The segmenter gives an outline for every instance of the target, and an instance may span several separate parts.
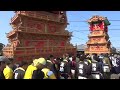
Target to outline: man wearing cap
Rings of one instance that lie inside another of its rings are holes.
[[[1,63],[0,67],[1,71],[2,71],[5,78],[6,79],[13,79],[13,71],[10,67],[11,62],[10,61],[9,59],[4,56],[0,56],[0,65]]]
[[[33,72],[38,69],[40,69],[44,68],[44,67],[46,64],[46,60],[44,58],[41,58],[33,60],[33,63],[30,65],[28,67],[25,73],[24,79],[32,79]]]

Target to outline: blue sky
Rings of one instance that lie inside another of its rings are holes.
[[[108,18],[109,20],[120,20],[120,11],[67,11],[68,20],[69,24],[66,29],[70,31],[70,32],[73,31],[73,36],[71,40],[71,43],[75,45],[76,44],[85,44],[88,40],[89,28],[87,22],[71,22],[74,21],[85,21],[92,17],[90,16],[96,15],[100,15]],[[0,38],[1,36],[0,41],[0,43],[2,43],[6,45],[8,42],[7,37],[6,39],[6,34],[4,33],[7,33],[12,30],[11,26],[9,25],[11,17],[15,14],[14,13],[13,11],[0,11]],[[110,31],[109,29],[108,33],[110,37],[110,41],[111,41],[113,46],[116,47],[120,47],[120,21],[110,21],[111,23],[111,25],[109,27]]]

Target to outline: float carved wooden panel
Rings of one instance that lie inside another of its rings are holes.
[[[105,47],[106,46],[90,46],[90,51],[104,51]]]
[[[31,20],[27,20],[27,25],[25,26],[31,29],[36,30],[36,32],[45,32],[45,23],[41,22],[36,22]],[[29,31],[29,30],[28,29],[28,31]],[[34,31],[33,30],[33,32],[34,32]]]
[[[61,41],[60,46],[65,46],[65,41]]]
[[[102,39],[100,38],[91,38],[91,42],[92,42],[96,43],[101,42]]]
[[[91,33],[94,35],[98,35],[102,33],[99,31],[95,31]]]
[[[57,29],[57,28],[56,24],[50,23],[48,23],[47,26],[47,32],[51,33],[55,33]]]

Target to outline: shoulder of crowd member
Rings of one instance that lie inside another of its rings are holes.
[[[13,72],[13,71],[10,67],[6,65],[6,68],[2,71]]]
[[[102,59],[105,60],[107,63],[109,60],[109,58],[105,57]]]
[[[64,59],[63,62],[67,63],[69,61],[66,59]]]
[[[29,65],[25,73],[24,79],[31,79],[32,77],[33,71],[36,70],[37,70],[37,68],[31,64],[32,65]]]
[[[98,62],[96,60],[92,59],[91,62]]]
[[[13,70],[11,69],[7,66],[6,67],[3,71],[3,73],[5,77],[5,79],[12,79],[13,77]]]
[[[91,65],[92,61],[88,59],[87,61],[88,61]]]
[[[44,79],[45,79],[49,78],[48,77],[47,73],[51,70],[47,68],[44,68],[40,71],[44,72],[44,76],[45,74]]]
[[[19,67],[15,69],[14,72],[18,70],[25,71],[22,67]]]
[[[25,74],[25,70],[22,68],[17,68],[15,72],[14,70],[14,79],[23,79]]]
[[[56,78],[53,72],[52,71],[48,71],[47,76],[48,74],[49,79],[56,79]]]
[[[47,60],[48,61],[45,63],[49,64],[47,63],[52,64],[53,64],[51,60]]]
[[[45,74],[44,73],[44,72],[39,69],[33,71],[32,79],[44,79]]]
[[[0,71],[0,79],[5,79],[5,77],[2,71]]]

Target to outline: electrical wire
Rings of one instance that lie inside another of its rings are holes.
[[[88,22],[86,21],[67,21],[70,22]],[[111,21],[120,21],[120,20],[108,20]]]
[[[70,32],[74,32],[77,31],[75,32],[87,31],[91,31],[89,30],[78,30],[68,29],[70,30],[74,30]],[[120,31],[120,29],[110,29],[107,31]]]

